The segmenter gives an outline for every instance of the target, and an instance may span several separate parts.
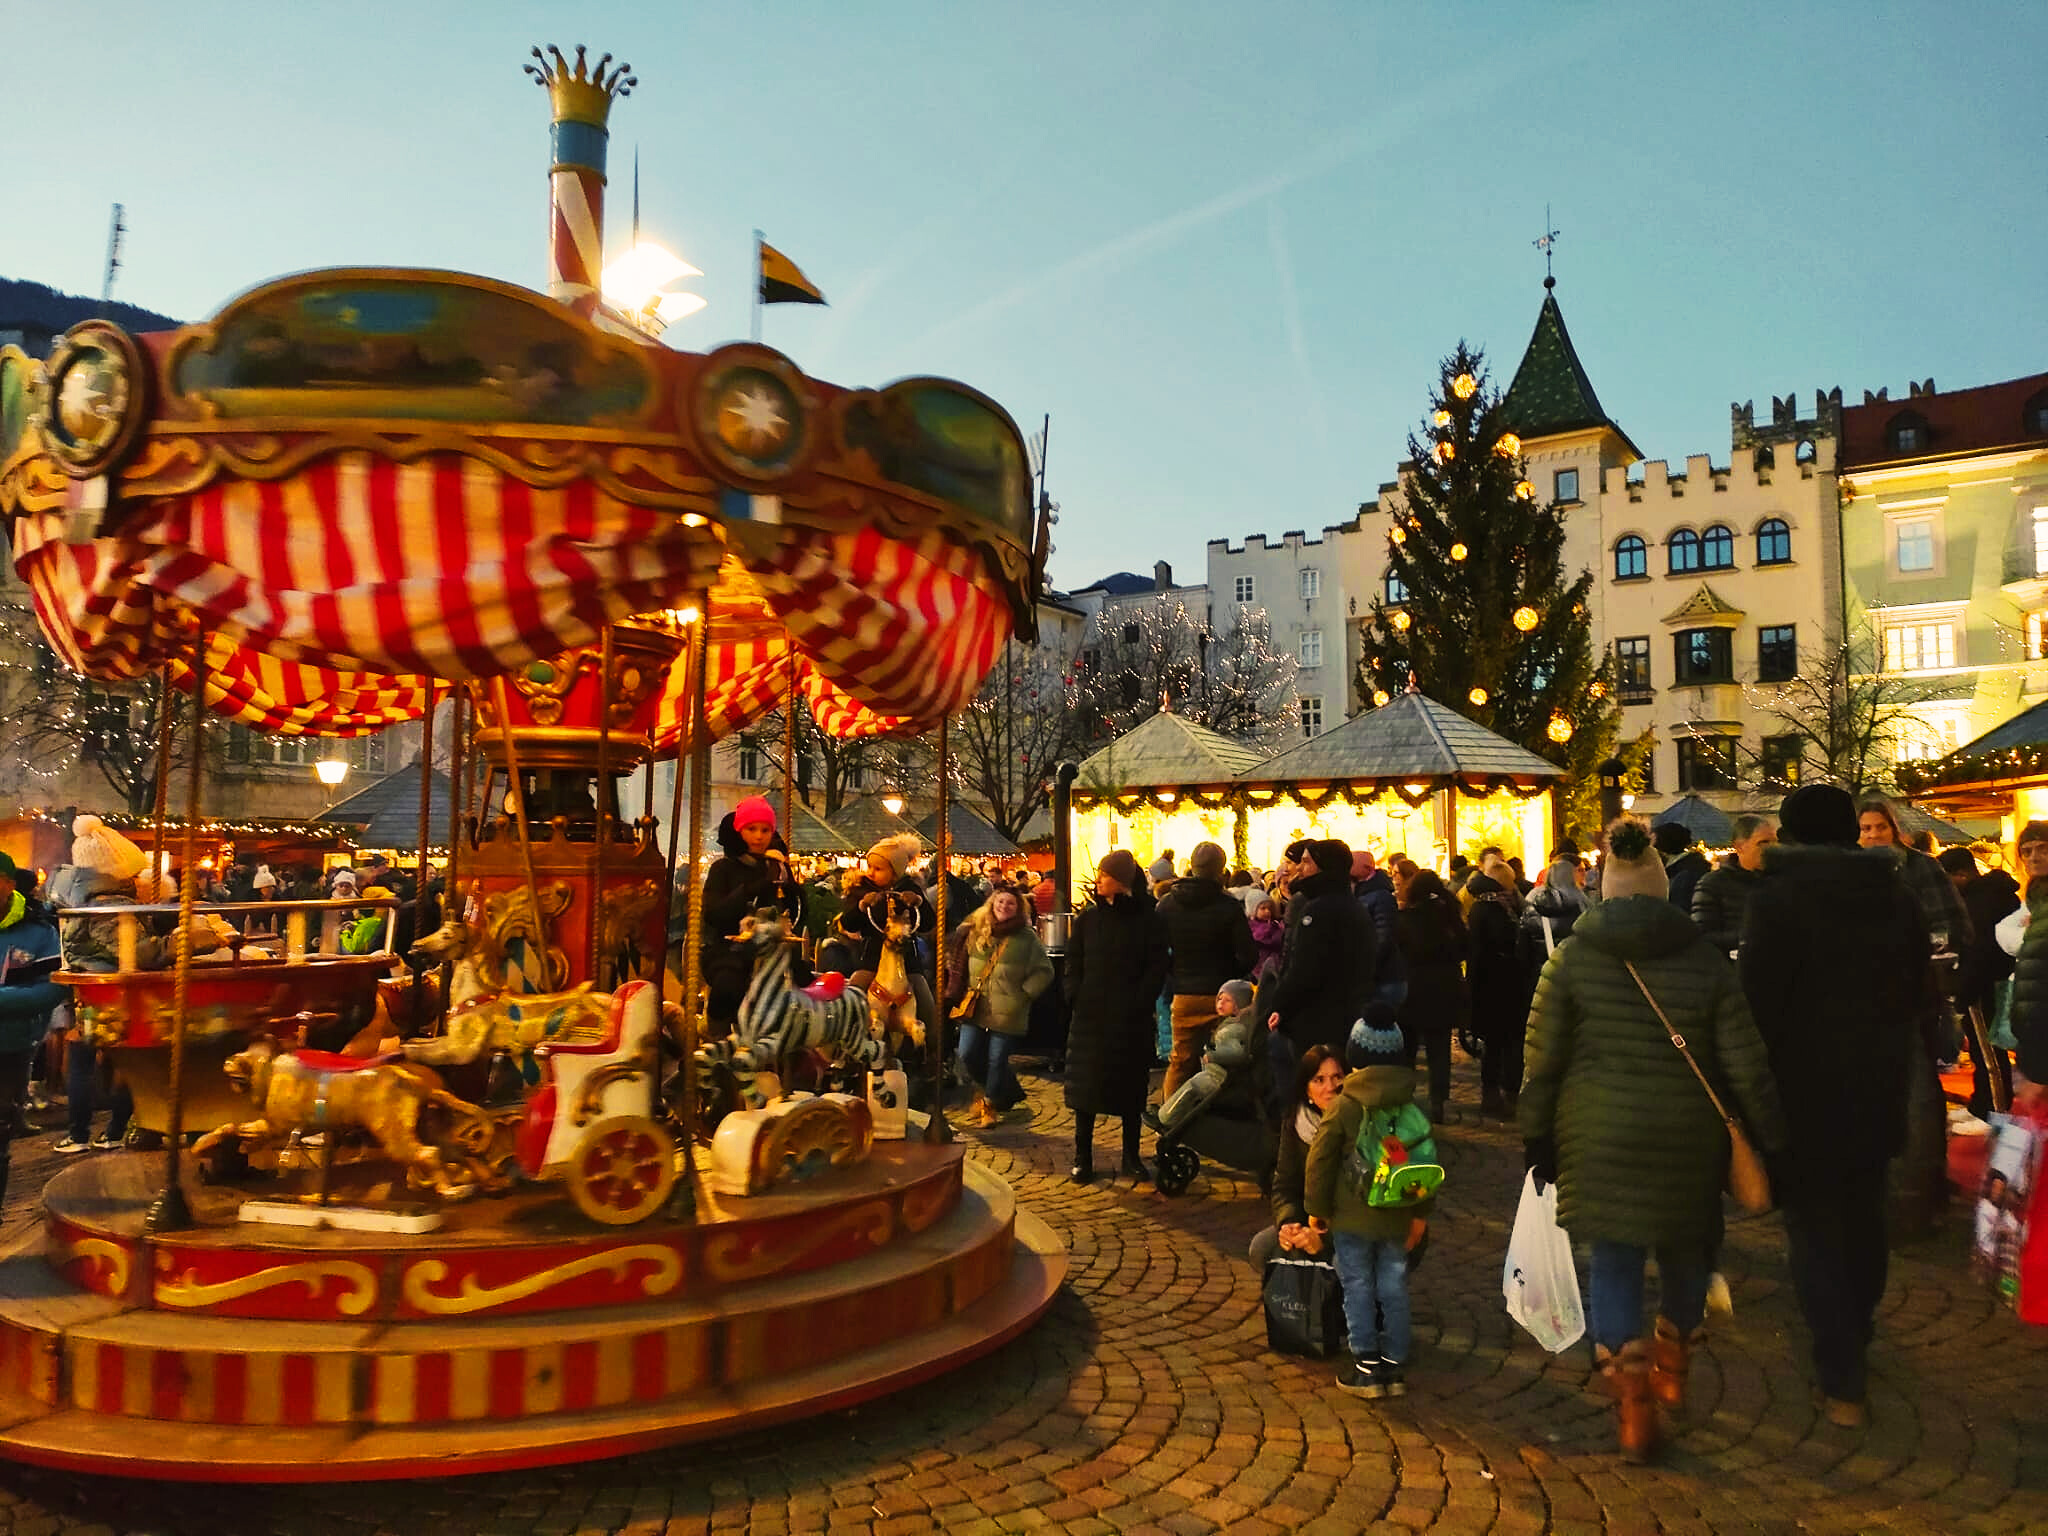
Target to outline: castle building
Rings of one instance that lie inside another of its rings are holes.
[[[1842,520],[1848,621],[1852,634],[1866,635],[1870,667],[1901,679],[1901,696],[1920,727],[1895,743],[1902,760],[1936,758],[2048,697],[2048,372],[1941,395],[1931,380],[1913,383],[1902,401],[1882,390],[1842,413]]]
[[[1353,680],[1359,657],[1359,614],[1370,612],[1371,596],[1362,541],[1355,537],[1355,522],[1325,528],[1313,539],[1297,529],[1285,532],[1277,544],[1255,534],[1235,546],[1228,540],[1211,540],[1207,547],[1208,588],[1214,605],[1212,623],[1219,632],[1230,629],[1235,610],[1263,610],[1270,624],[1272,649],[1297,660],[1296,707],[1302,737],[1313,737],[1355,713]]]

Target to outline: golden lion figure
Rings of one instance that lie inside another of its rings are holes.
[[[343,1057],[310,1062],[293,1053],[280,1054],[276,1041],[265,1037],[228,1059],[224,1070],[235,1090],[247,1093],[260,1110],[255,1119],[218,1126],[194,1144],[195,1157],[234,1135],[250,1146],[281,1145],[295,1132],[310,1133],[356,1128],[369,1131],[386,1155],[406,1169],[413,1182],[430,1185],[445,1198],[471,1193],[485,1170],[463,1157],[464,1168],[452,1168],[440,1149],[419,1139],[418,1124],[422,1112],[430,1107],[448,1110],[460,1123],[481,1118],[483,1113],[446,1090],[437,1072],[412,1062],[392,1061],[348,1067],[328,1064]]]

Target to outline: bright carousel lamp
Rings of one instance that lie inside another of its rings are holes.
[[[905,808],[906,800],[901,794],[891,791],[884,793],[881,797],[881,803],[885,811],[892,816],[899,816]]]
[[[659,299],[664,306],[671,298],[683,299],[695,297],[686,295],[663,296],[661,290],[679,279],[703,276],[702,272],[655,242],[641,241],[607,266],[602,273],[600,289],[606,301],[628,312],[637,312]],[[696,299],[694,304],[682,311],[685,315],[703,307],[704,300]]]
[[[349,762],[339,755],[330,755],[322,758],[314,764],[317,779],[324,787],[333,788],[339,786],[345,779],[349,771]]]
[[[655,316],[665,327],[705,309],[707,301],[699,295],[688,293],[663,294],[654,305]]]
[[[701,611],[696,605],[688,605],[672,611],[676,620],[680,625],[687,626],[696,623],[701,616]]]

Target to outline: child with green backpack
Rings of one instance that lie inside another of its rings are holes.
[[[1428,1215],[1443,1177],[1427,1116],[1414,1103],[1416,1080],[1410,1052],[1386,1005],[1376,1003],[1352,1028],[1346,1050],[1347,1075],[1339,1098],[1322,1120],[1306,1157],[1305,1204],[1312,1229],[1330,1234],[1353,1358],[1338,1373],[1339,1388],[1367,1398],[1403,1395],[1413,1332],[1407,1286],[1407,1248],[1411,1225]]]

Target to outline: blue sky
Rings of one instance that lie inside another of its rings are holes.
[[[1536,317],[1545,201],[1558,229],[1559,299],[1602,402],[1652,457],[1726,456],[1728,402],[1842,384],[1846,397],[1932,375],[1944,390],[2048,369],[2048,139],[2033,73],[2048,54],[2048,4],[1786,5],[1207,3],[990,5],[966,0],[541,5],[298,0],[250,4],[0,1],[11,88],[0,274],[96,292],[111,201],[126,203],[131,230],[118,296],[192,320],[271,275],[330,264],[419,264],[545,282],[546,98],[519,70],[531,43],[587,43],[631,60],[642,84],[612,117],[611,250],[624,248],[634,145],[641,150],[643,228],[703,268],[708,309],[672,330],[671,343],[698,350],[746,333],[751,229],[759,225],[830,297],[831,307],[769,310],[765,338],[816,374],[850,386],[928,372],[961,378],[1004,402],[1030,433],[1051,412],[1051,491],[1064,507],[1052,577],[1063,586],[1164,558],[1197,577],[1206,539],[1340,523],[1393,472],[1441,358],[1462,336],[1486,347],[1505,384]]]

